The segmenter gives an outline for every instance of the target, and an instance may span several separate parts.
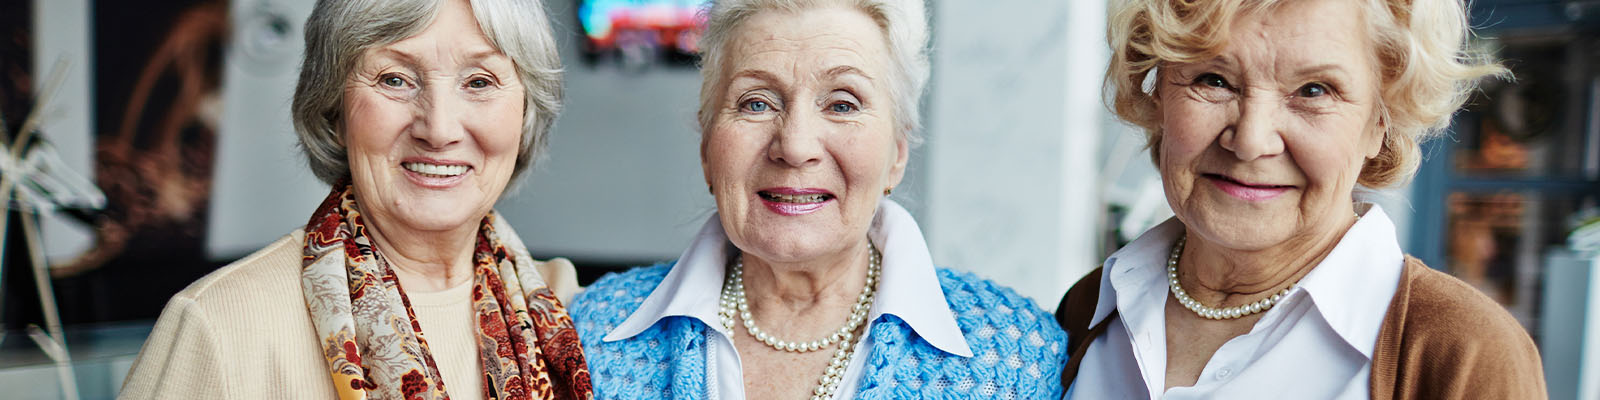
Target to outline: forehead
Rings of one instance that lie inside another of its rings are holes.
[[[849,65],[865,70],[877,70],[886,63],[888,50],[883,32],[871,18],[859,11],[840,7],[831,7],[791,12],[771,10],[760,12],[740,24],[728,49],[727,65],[736,69],[751,64],[792,64],[797,68],[801,65]]]
[[[466,1],[453,0],[439,2],[437,13],[425,28],[408,37],[375,48],[383,51],[378,52],[380,56],[386,53],[399,53],[411,56],[437,57],[447,59],[468,59],[500,58],[504,57],[483,32],[470,6]]]
[[[1247,63],[1272,59],[1282,62],[1298,63],[1316,61],[1358,63],[1370,60],[1373,55],[1361,2],[1348,0],[1301,0],[1282,2],[1264,10],[1242,15],[1235,21],[1226,47],[1222,50],[1222,54],[1242,58]]]

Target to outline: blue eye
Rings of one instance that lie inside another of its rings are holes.
[[[1304,86],[1297,90],[1297,95],[1304,97],[1319,97],[1328,94],[1329,90],[1325,85],[1318,83],[1312,83]]]
[[[855,106],[848,103],[841,102],[837,103],[834,103],[828,107],[830,111],[836,113],[848,113],[852,112],[856,110]]]
[[[745,103],[745,107],[748,111],[755,112],[767,112],[770,108],[770,104],[764,101],[760,100],[752,100]]]

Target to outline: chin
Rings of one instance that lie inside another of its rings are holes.
[[[401,218],[407,219],[407,224],[417,229],[427,231],[437,231],[458,229],[466,225],[476,226],[487,213],[487,210],[476,212],[467,209],[466,202],[450,202],[430,201],[408,210],[407,215]]]
[[[747,236],[753,239],[740,246],[740,250],[769,262],[803,262],[821,258],[829,252],[826,241],[808,234],[795,234],[791,232],[765,232]]]
[[[1249,251],[1267,249],[1283,243],[1293,229],[1289,226],[1283,225],[1281,221],[1295,221],[1299,219],[1286,216],[1279,216],[1274,213],[1249,213],[1254,215],[1239,215],[1239,213],[1217,213],[1203,216],[1199,218],[1183,220],[1190,234],[1204,237],[1206,241],[1229,249]]]

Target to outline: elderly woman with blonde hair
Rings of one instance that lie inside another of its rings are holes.
[[[572,309],[600,399],[978,398],[1031,399],[1059,398],[1064,334],[1049,315],[1011,290],[968,274],[935,267],[915,219],[887,196],[903,177],[918,122],[917,104],[928,76],[926,23],[922,0],[722,0],[711,2],[704,44],[700,120],[702,168],[717,209],[679,260],[602,278],[574,300]]]
[[[129,374],[120,398],[430,399],[585,399],[593,396],[577,333],[558,298],[577,289],[572,264],[560,259],[543,263],[530,257],[517,235],[492,208],[505,190],[541,153],[561,98],[560,63],[542,4],[534,0],[319,0],[305,26],[306,52],[292,106],[296,130],[314,175],[333,187],[306,224],[261,250],[190,285],[169,302]]]
[[[1502,307],[1469,286],[1402,254],[1392,223],[1381,207],[1355,199],[1356,187],[1385,188],[1409,178],[1419,162],[1418,143],[1442,131],[1478,80],[1504,71],[1469,48],[1465,13],[1460,0],[1231,0],[1209,1],[1127,0],[1114,5],[1108,26],[1113,58],[1106,76],[1118,116],[1145,129],[1174,218],[1148,231],[1110,257],[1066,295],[1056,314],[1069,333],[1072,356],[1062,375],[1072,399],[1193,398],[1544,398],[1540,358],[1528,334]]]

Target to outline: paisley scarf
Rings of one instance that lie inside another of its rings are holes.
[[[302,290],[340,399],[449,399],[448,394],[411,305],[392,269],[374,247],[348,182],[337,184],[307,225],[302,272]],[[592,389],[578,337],[568,314],[537,272],[519,237],[492,211],[481,222],[474,255],[473,307],[477,318],[478,357],[483,372],[481,388],[459,387],[454,390],[484,390],[486,399],[591,399]]]

